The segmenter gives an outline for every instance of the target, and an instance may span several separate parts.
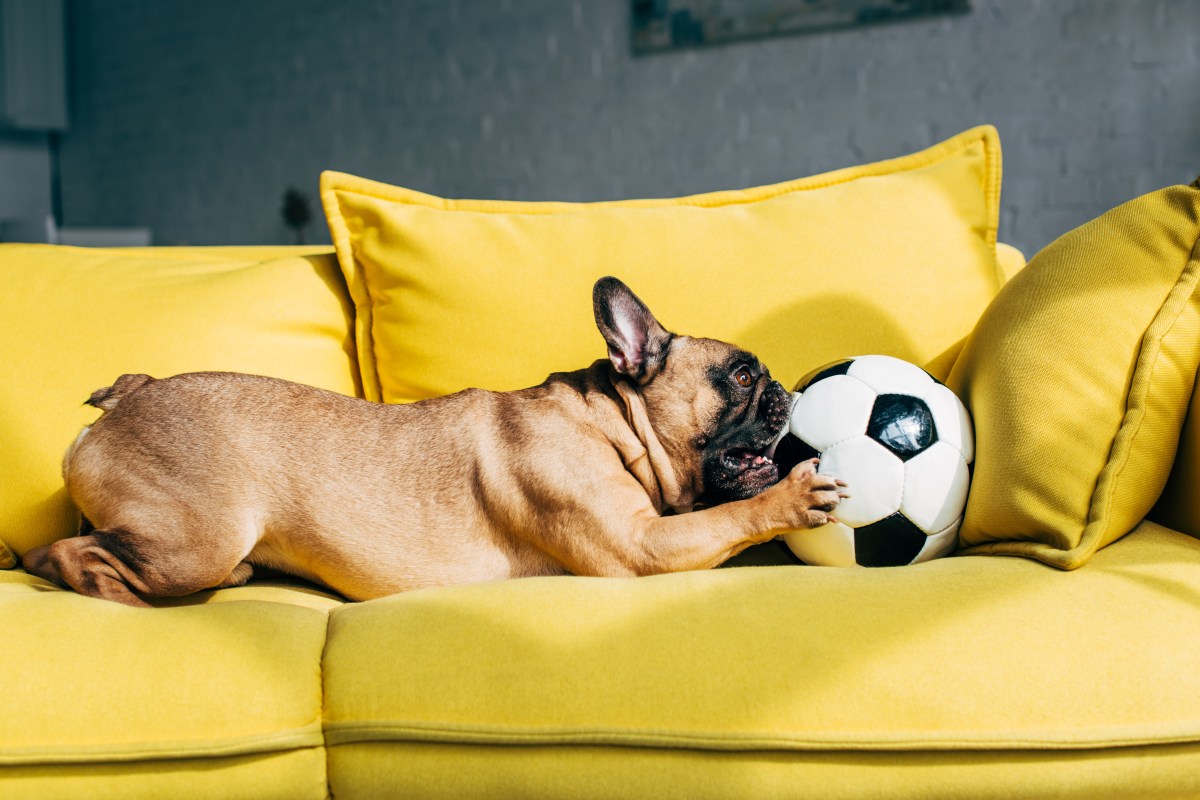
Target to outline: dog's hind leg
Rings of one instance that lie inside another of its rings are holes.
[[[70,588],[62,578],[57,569],[49,557],[50,546],[39,546],[28,551],[21,557],[21,566],[27,572],[64,588]]]
[[[175,537],[139,536],[136,531],[120,529],[98,529],[89,534],[59,541],[50,546],[46,559],[62,582],[79,593],[136,606],[147,606],[145,598],[179,596],[207,589],[239,585],[249,578],[250,570],[245,568],[241,555],[230,548],[211,548],[207,558],[197,557],[197,552],[178,551],[169,544]]]
[[[89,534],[58,541],[51,545],[43,555],[48,568],[37,570],[40,575],[52,571],[59,581],[81,594],[111,600],[133,606],[149,606],[140,595],[153,594],[152,590],[141,574],[142,561],[136,552],[126,541],[124,532],[96,530]]]
[[[70,588],[59,573],[57,568],[49,557],[50,546],[41,546],[27,551],[21,560],[21,566],[27,572],[64,588]],[[92,533],[96,528],[86,517],[81,515],[77,535],[82,536]]]

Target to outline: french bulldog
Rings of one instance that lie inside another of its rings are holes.
[[[507,393],[474,389],[406,405],[379,404],[269,377],[217,372],[183,374],[160,380],[144,375],[124,375],[86,401],[104,412],[73,444],[63,460],[66,489],[83,516],[79,535],[26,553],[27,570],[80,593],[138,606],[150,599],[244,584],[260,566],[319,582],[354,601],[420,588],[539,575],[637,576],[714,567],[746,548],[787,531],[824,525],[847,492],[844,482],[817,473],[815,460],[800,463],[784,475],[769,457],[790,413],[790,396],[753,354],[724,342],[669,333],[625,284],[608,276],[595,283],[592,308],[609,356],[579,371],[552,374],[539,386]]]

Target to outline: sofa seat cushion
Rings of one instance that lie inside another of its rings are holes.
[[[1052,762],[1089,763],[1089,770],[1067,770],[1067,790],[1180,777],[1168,766],[1158,778],[1144,774],[1142,754],[1158,752],[1187,764],[1200,792],[1200,698],[1192,683],[1200,654],[1200,541],[1148,523],[1069,575],[1028,560],[957,557],[911,567],[869,570],[789,566],[732,569],[629,580],[549,578],[417,592],[339,608],[333,611],[325,661],[327,739],[333,795],[343,798],[376,796],[386,782],[397,796],[436,784],[449,796],[503,796],[506,789],[542,787],[528,794],[602,793],[616,770],[623,786],[669,787],[674,796],[773,796],[837,772],[814,796],[919,795],[918,787],[959,783],[990,796],[1012,796],[1023,777],[1053,776]],[[928,766],[955,764],[958,769],[929,773]],[[859,762],[864,770],[835,770]]]
[[[143,797],[220,796],[236,781],[246,797],[326,797],[320,665],[328,612],[295,603],[246,599],[155,609],[136,609],[59,590],[23,573],[9,572],[0,585],[0,619],[4,619],[4,644],[0,656],[8,687],[0,720],[0,783],[11,796],[86,796]],[[113,784],[91,785],[98,775],[115,778]]]

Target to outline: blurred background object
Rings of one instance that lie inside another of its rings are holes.
[[[932,15],[966,12],[970,10],[969,0],[633,0],[633,48],[639,53],[724,43],[741,40],[833,30],[864,25],[904,21]]]
[[[295,237],[294,244],[301,245],[305,244],[307,239],[307,229],[313,218],[311,203],[306,195],[295,187],[290,187],[284,192],[281,214],[285,224],[293,233]]]

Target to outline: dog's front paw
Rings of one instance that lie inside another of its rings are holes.
[[[793,500],[792,510],[796,517],[790,522],[793,528],[815,528],[837,520],[832,513],[842,501],[850,496],[846,482],[817,472],[818,459],[814,458],[799,464],[791,470],[783,482],[788,494]]]

